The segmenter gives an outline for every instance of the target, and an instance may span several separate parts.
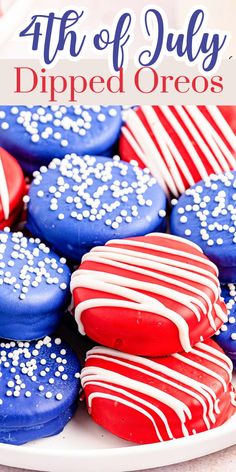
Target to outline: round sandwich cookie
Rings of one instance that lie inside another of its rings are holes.
[[[28,211],[28,229],[35,235],[48,242],[59,253],[79,263],[83,254],[89,251],[93,246],[105,244],[109,239],[142,235],[155,230],[164,231],[166,222],[166,196],[148,170],[141,170],[135,162],[129,164],[122,162],[118,156],[112,158],[88,156],[82,157],[72,154],[67,156],[61,161],[55,158],[48,167],[41,168],[40,172],[36,172],[29,194],[30,200]]]
[[[71,418],[76,408],[80,385],[80,362],[70,346],[59,338],[48,336],[36,342],[28,342],[0,341],[0,375],[1,379],[0,386],[0,443],[20,445],[33,440],[54,435],[60,433]]]
[[[143,237],[109,241],[105,246],[92,249],[82,260],[81,266],[72,274],[71,287],[75,309],[75,317],[81,334],[85,334],[100,344],[133,354],[148,356],[162,356],[182,351],[188,352],[196,343],[212,336],[227,319],[225,304],[219,296],[219,284],[217,276],[217,268],[207,258],[197,246],[185,240],[165,234],[154,233]]]
[[[236,136],[235,136],[232,116],[236,117],[236,107],[225,107],[221,108],[214,106],[142,106],[137,111],[131,110],[126,114],[126,124],[122,128],[120,143],[120,156],[127,161],[135,158],[141,167],[148,167],[158,182],[168,195],[177,196],[181,195],[185,190],[199,181],[206,178],[209,174],[223,172],[236,168]]]
[[[236,171],[228,171],[230,172],[210,176],[204,181],[200,182],[186,191],[175,204],[171,214],[170,227],[173,234],[187,238],[200,246],[205,254],[219,267],[219,278],[222,283],[236,282],[236,180]]]
[[[81,155],[87,154],[102,155],[112,155],[114,151],[114,147],[119,136],[122,120],[120,107],[112,106],[72,106],[68,107],[54,105],[49,107],[35,106],[0,106],[0,144],[17,158],[25,172],[29,174],[38,169],[43,165],[48,165],[54,157],[62,159],[66,153],[71,153],[75,152]]]
[[[37,339],[54,332],[60,321],[62,316],[70,301],[70,291],[69,287],[70,279],[70,271],[66,264],[64,258],[60,258],[38,239],[28,238],[24,236],[21,232],[12,233],[5,230],[0,232],[0,337],[3,338],[17,340],[32,340]]]
[[[226,304],[228,311],[228,321],[221,326],[220,330],[217,331],[215,338],[215,340],[221,347],[231,359],[233,362],[234,367],[236,370],[236,284],[229,283],[231,284],[222,285],[222,296]]]
[[[218,427],[227,421],[236,411],[236,393],[231,383],[232,375],[232,363],[214,341],[210,340],[204,343],[198,343],[189,353],[175,354],[166,357],[154,358],[146,358],[123,353],[103,347],[95,347],[87,353],[85,367],[81,373],[81,382],[84,389],[88,411],[94,421],[114,434],[126,440],[141,444],[155,443],[188,436]]]
[[[0,149],[0,229],[3,229],[4,227],[11,226],[17,219],[23,207],[23,198],[26,192],[26,187],[23,173],[18,163],[8,152],[1,148]]]

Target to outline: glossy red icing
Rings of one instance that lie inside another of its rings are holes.
[[[236,149],[232,149],[231,145],[227,141],[223,131],[216,123],[205,106],[196,107],[201,111],[203,115],[212,126],[218,135],[223,141],[233,158],[232,162],[227,161],[225,170],[209,144],[208,137],[204,124],[201,126],[197,125],[196,130],[207,146],[215,160],[219,165],[219,170],[210,162],[202,148],[196,141],[194,137],[190,132],[188,127],[179,114],[176,107],[170,106],[168,108],[176,118],[182,129],[193,145],[197,153],[199,159],[203,165],[208,175],[212,173],[217,173],[217,170],[221,171],[235,169],[236,165],[232,165],[236,155]],[[151,107],[161,122],[186,164],[194,181],[190,184],[183,172],[182,166],[180,161],[176,159],[175,161],[185,189],[189,188],[193,183],[197,183],[204,178],[200,173],[197,166],[180,137],[170,122],[163,113],[162,107],[158,106]],[[126,135],[122,131],[120,139],[119,147],[121,158],[126,161],[137,160],[141,168],[147,167],[147,165],[137,154]],[[153,128],[145,116],[144,109],[149,107],[141,107],[135,112],[137,116],[146,129],[162,159],[167,165],[174,181],[176,182],[176,177],[166,161],[163,151],[160,146],[160,140],[154,135]],[[220,111],[235,134],[236,131],[236,107],[219,107]],[[193,124],[197,123],[191,113],[191,107],[181,107],[187,114]],[[144,139],[140,143],[144,154],[150,157]],[[136,135],[130,129],[128,123],[124,127],[129,130],[135,141],[138,142],[139,131]],[[155,159],[160,159],[157,152]],[[159,137],[163,134],[159,132]],[[184,193],[179,191],[177,194]]]
[[[22,199],[26,192],[25,180],[22,169],[18,163],[15,158],[2,148],[0,148],[0,153],[3,166],[8,188],[9,193],[10,207],[10,214],[7,220],[4,219],[4,215],[1,198],[0,199],[0,230],[7,226],[11,226],[17,218],[23,206],[23,201]]]
[[[210,324],[208,316],[199,308],[199,322],[196,316],[180,297],[180,301],[175,300],[175,295],[169,297],[149,292],[145,289],[138,288],[136,294],[149,295],[164,305],[165,309],[170,309],[186,321],[189,331],[189,339],[192,346],[201,339],[208,339],[222,324],[222,320],[217,316],[216,305],[220,306],[225,317],[226,311],[225,303],[219,298],[219,285],[216,268],[199,249],[176,237],[157,234],[113,242],[111,240],[106,246],[111,249],[115,248],[116,253],[111,255],[111,261],[109,265],[102,259],[96,262],[89,259],[97,255],[97,250],[91,251],[77,272],[81,277],[83,271],[94,271],[94,276],[86,288],[78,281],[78,287],[74,289],[73,294],[75,306],[80,306],[81,302],[100,298],[104,299],[126,301],[124,297],[97,289],[97,281],[102,272],[152,284],[151,288],[156,286],[174,290],[176,294],[190,295],[191,287],[196,288],[200,291],[195,298],[196,303],[201,302],[207,309],[207,305],[201,294],[208,297],[210,305],[210,310],[216,325],[215,330]],[[88,308],[82,312],[81,319],[85,332],[90,338],[101,344],[123,351],[139,355],[160,356],[166,355],[183,350],[178,330],[175,323],[160,314],[145,311],[124,307],[112,306],[112,302],[105,306]],[[132,251],[140,260],[135,267],[151,271],[149,275],[141,274],[133,270],[131,265],[124,264],[123,268],[117,267],[127,249]],[[200,282],[189,281],[188,277],[198,269],[204,269],[209,276],[213,275],[213,284],[218,297],[213,292],[211,287],[202,284],[207,278]],[[163,265],[158,264],[154,269],[147,268],[148,260],[139,258],[146,254],[152,258],[159,257],[161,262],[165,263],[167,258],[174,261],[172,267],[167,265],[172,273],[166,274]],[[178,265],[187,263],[185,273],[178,275]],[[189,289],[177,287],[174,280],[188,284]],[[153,244],[153,249],[140,247],[136,244],[143,243]],[[168,249],[173,249],[182,252],[178,255],[167,253]],[[154,275],[167,276],[165,281],[156,279]],[[199,260],[193,262],[189,256],[197,256]],[[125,241],[130,241],[131,245],[126,246]]]
[[[101,347],[95,348],[88,352],[85,368],[82,372],[82,382],[89,412],[95,422],[119,437],[137,443],[153,443],[181,437],[198,433],[220,426],[236,412],[236,394],[230,381],[232,369],[225,355],[219,358],[217,352],[222,355],[223,351],[211,339],[195,348],[193,352],[183,354],[179,359],[172,356],[160,358],[151,358],[152,365],[144,364],[150,359],[124,355],[121,359],[118,352]],[[177,403],[170,406],[173,400],[177,400],[189,409],[190,414],[184,414],[182,420],[179,416]],[[159,391],[169,395],[167,402],[160,398]],[[199,357],[200,353],[206,354],[209,358]],[[210,413],[210,407],[209,398],[211,402],[213,417]],[[188,364],[189,360],[194,362],[194,367]],[[163,366],[168,368],[163,374]],[[114,372],[122,377],[113,376]],[[206,350],[214,348],[212,352]],[[143,410],[137,411],[137,407]],[[152,390],[147,391],[150,386]],[[133,381],[139,382],[137,385]]]

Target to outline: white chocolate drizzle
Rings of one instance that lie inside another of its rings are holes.
[[[219,401],[213,388],[200,380],[196,372],[196,379],[180,372],[187,369],[182,369],[181,364],[195,365],[197,371],[202,371],[206,383],[206,376],[212,377],[223,386],[224,392],[229,391],[229,400],[233,406],[236,406],[235,393],[220,374],[216,374],[215,370],[211,368],[211,364],[218,366],[221,371],[225,371],[230,380],[232,372],[228,367],[228,359],[224,354],[207,344],[200,343],[199,350],[197,346],[189,352],[193,359],[196,355],[196,360],[189,359],[189,355],[184,354],[180,356],[177,361],[181,371],[169,367],[156,359],[154,360],[125,353],[108,348],[97,346],[88,352],[86,357],[87,363],[81,374],[81,382],[86,394],[90,413],[93,407],[93,399],[101,398],[122,404],[142,414],[150,420],[159,441],[163,440],[157,425],[162,421],[169,439],[174,437],[168,418],[153,402],[154,399],[170,407],[178,416],[184,437],[190,434],[186,426],[186,419],[192,420],[191,407],[187,406],[191,403],[191,398],[198,402],[202,408],[202,416],[206,429],[210,429],[211,423],[216,424],[216,416],[220,414]],[[148,379],[155,379],[177,390],[176,394],[164,392],[155,386],[149,384]],[[184,401],[180,400],[178,392],[182,392],[190,398],[188,405]],[[201,356],[203,351],[208,353],[205,362],[207,366],[198,360],[197,356]],[[93,390],[87,393],[85,388],[90,386],[104,388],[96,392]],[[135,373],[143,375],[143,380],[135,380]],[[174,354],[170,357],[175,358]]]
[[[129,110],[126,116],[126,126],[122,126],[122,134],[137,156],[150,171],[167,194],[177,196],[185,191],[186,185],[183,179],[182,174],[190,188],[195,182],[190,169],[197,170],[202,180],[209,176],[198,150],[199,149],[211,167],[214,174],[236,168],[236,162],[233,154],[236,150],[236,138],[232,129],[223,116],[219,108],[210,106],[206,107],[216,127],[216,129],[198,106],[177,106],[173,107],[165,106],[154,107],[150,106],[142,106],[141,110],[148,124],[148,129],[134,110]],[[155,108],[162,112],[175,135],[168,134]],[[189,167],[185,161],[175,141],[176,135],[189,157]],[[181,122],[183,123],[188,132],[182,127]],[[150,129],[153,137],[149,133]]]
[[[2,205],[4,217],[5,221],[6,220],[9,218],[10,210],[10,205],[9,194],[6,177],[3,166],[2,162],[1,153],[0,155],[0,197]]]
[[[181,314],[168,307],[168,300],[176,301],[181,306],[187,308],[200,323],[201,316],[207,316],[209,323],[214,330],[216,328],[213,312],[223,321],[228,318],[218,303],[219,295],[219,283],[215,274],[210,271],[216,267],[199,251],[199,255],[186,252],[180,249],[175,249],[159,245],[166,242],[165,236],[162,240],[162,234],[156,233],[156,243],[153,235],[131,240],[115,240],[108,242],[105,246],[93,248],[90,252],[83,257],[83,261],[95,262],[95,270],[79,268],[72,276],[71,285],[72,292],[77,288],[83,288],[101,292],[107,295],[100,298],[93,298],[80,302],[75,308],[75,317],[81,334],[86,334],[81,318],[84,311],[95,308],[104,307],[112,307],[125,308],[161,316],[171,321],[178,329],[180,342],[183,350],[187,352],[191,350],[189,327],[188,323]],[[118,269],[120,275],[102,270],[104,265]],[[132,272],[137,276],[130,278],[126,272]],[[138,274],[145,276],[146,280],[139,280]],[[166,303],[159,300],[160,296],[166,298]],[[207,287],[207,292],[203,291],[199,285]],[[183,243],[173,236],[172,240]],[[174,259],[169,259],[167,255],[173,255]],[[140,248],[146,251],[153,252],[140,252]],[[125,245],[129,249],[123,249]],[[110,294],[116,298],[109,297]],[[163,284],[158,284],[159,280]]]

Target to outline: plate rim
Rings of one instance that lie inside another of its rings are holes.
[[[201,457],[227,448],[236,444],[236,432],[236,414],[221,426],[197,434],[186,437],[153,444],[135,445],[107,448],[79,449],[63,449],[39,447],[35,447],[27,444],[19,446],[4,444],[0,444],[1,463],[7,466],[27,468],[30,470],[55,471],[59,471],[66,470],[63,466],[64,461],[69,466],[68,470],[77,470],[78,463],[81,462],[83,467],[83,472],[91,471],[91,455],[98,463],[98,471],[102,470],[109,471],[108,462],[112,459],[123,459],[124,468],[118,464],[114,471],[133,471],[171,465]],[[37,469],[37,459],[48,459],[49,465],[45,468],[40,465],[40,469]],[[166,461],[158,460],[158,456],[165,456],[171,449],[174,454],[171,458],[171,454],[167,454]],[[225,438],[225,443],[219,447],[216,440],[221,440]],[[128,462],[135,458],[133,465],[127,467]],[[51,460],[56,458],[56,463],[51,464]],[[145,455],[149,459],[145,465],[145,459]],[[192,451],[191,445],[194,446],[194,454]],[[205,447],[199,450],[204,443]],[[185,457],[180,453],[184,451]],[[1,453],[5,453],[3,459]],[[61,468],[58,462],[61,461]],[[17,462],[22,459],[22,463]]]

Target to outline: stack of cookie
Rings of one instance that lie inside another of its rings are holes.
[[[217,268],[203,253],[197,245],[182,238],[165,234],[153,233],[148,236],[109,241],[104,247],[96,247],[83,257],[81,266],[72,275],[71,287],[75,305],[75,317],[81,334],[86,334],[101,345],[88,352],[85,367],[82,371],[81,377],[89,412],[97,423],[124,439],[140,443],[156,442],[198,433],[222,424],[236,411],[235,392],[231,383],[232,364],[215,342],[209,339],[227,319],[227,309],[221,297]]]
[[[96,422],[123,438],[141,443],[158,441],[195,433],[217,426],[226,420],[235,410],[235,394],[230,384],[231,372],[225,385],[225,369],[232,371],[232,364],[210,337],[220,331],[226,333],[227,309],[221,297],[217,266],[209,260],[218,264],[221,282],[232,282],[228,276],[233,272],[232,243],[229,252],[218,250],[229,238],[218,234],[215,241],[208,233],[208,220],[211,216],[216,219],[209,226],[209,230],[225,231],[233,239],[234,206],[234,192],[230,187],[235,188],[231,170],[235,168],[236,141],[234,131],[234,115],[229,107],[159,107],[155,106],[130,110],[126,115],[119,146],[121,158],[129,162],[135,159],[141,167],[148,168],[166,194],[176,206],[171,217],[171,231],[175,236],[152,234],[145,237],[110,241],[102,248],[95,248],[83,257],[81,266],[72,276],[71,286],[75,304],[75,315],[80,331],[105,347],[97,347],[88,353],[85,368],[82,373],[82,381],[89,411]],[[177,202],[176,198],[184,192],[190,197],[193,189],[186,190],[203,178],[206,182],[207,192],[202,187],[202,182],[196,185],[192,202]],[[213,176],[213,186],[210,178],[213,173],[227,173],[223,178]],[[202,247],[198,237],[199,232],[208,246]],[[216,179],[222,180],[228,191],[217,185]],[[219,222],[219,215],[224,219],[226,214],[231,221]],[[232,296],[236,296],[232,284],[228,287]],[[197,221],[191,220],[191,213],[197,214]],[[217,192],[212,199],[209,193],[211,189]],[[231,315],[229,321],[232,328],[235,319]],[[208,206],[210,200],[214,202],[212,210]],[[207,393],[207,400],[202,393],[202,387]],[[204,256],[201,247],[210,258]],[[179,217],[175,225],[175,214]]]
[[[38,239],[25,237],[21,232],[12,232],[7,228],[0,233],[0,339],[0,375],[1,379],[0,388],[0,442],[11,444],[22,444],[31,440],[59,433],[72,416],[76,408],[80,383],[80,363],[69,345],[59,337],[53,334],[59,323],[63,313],[69,303],[69,290],[70,272],[65,260],[60,258]]]

